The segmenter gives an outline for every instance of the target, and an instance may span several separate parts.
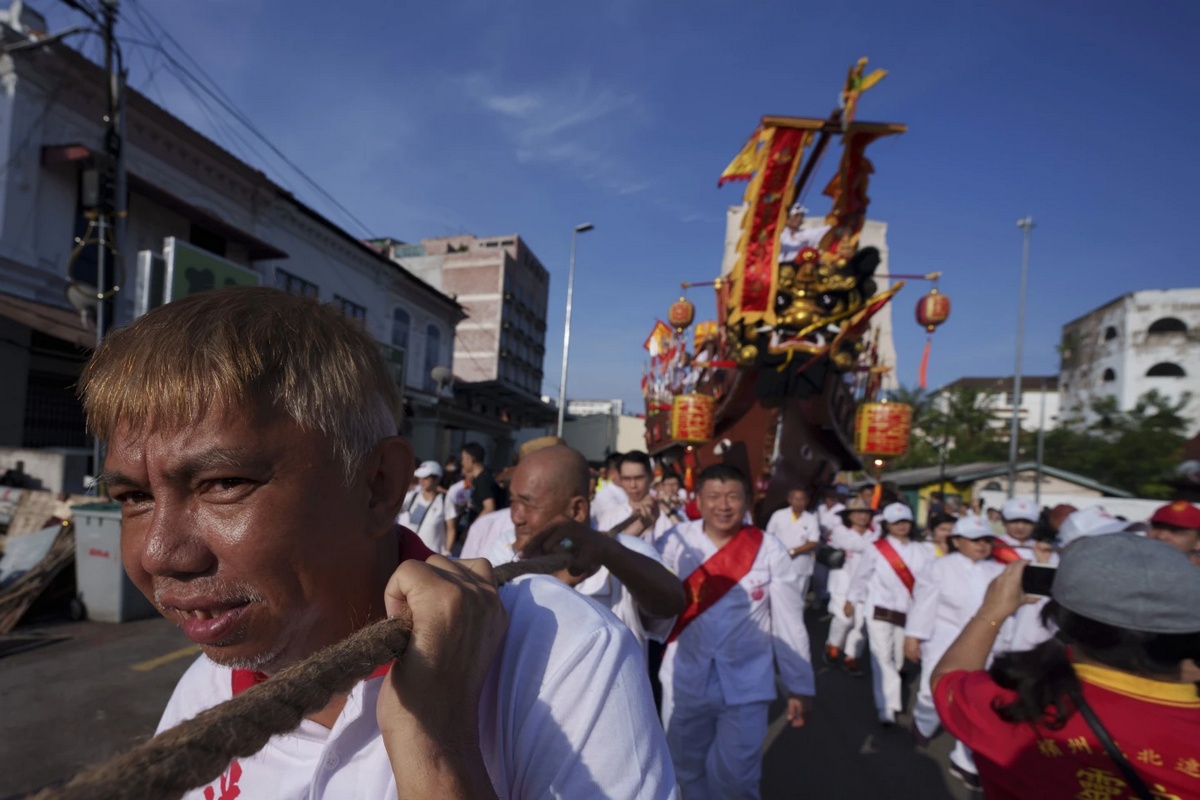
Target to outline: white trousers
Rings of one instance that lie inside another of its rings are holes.
[[[682,800],[758,800],[762,765],[763,743],[767,733],[769,702],[729,705],[725,703],[714,666],[710,672],[704,689],[697,693],[682,691],[670,681],[664,682],[663,717],[668,747],[674,763]]]
[[[914,724],[919,732],[927,738],[932,738],[939,730],[940,720],[933,702],[930,680],[932,672],[945,653],[952,641],[944,641],[944,637],[930,641],[921,644],[922,668],[917,698],[913,710]],[[972,752],[960,741],[955,740],[955,745],[950,754],[950,761],[963,770],[973,774],[977,774]]]
[[[857,659],[862,659],[864,647],[864,604],[859,604],[853,607],[853,615],[848,617],[844,613],[844,606],[846,601],[844,596],[831,595],[828,608],[832,616],[826,644],[838,647],[848,656]]]
[[[890,623],[869,618],[866,623],[872,666],[872,680],[875,704],[880,721],[893,722],[902,709],[901,698],[902,682],[900,672],[904,663],[904,627]],[[868,607],[867,617],[873,616],[873,607]]]
[[[913,712],[914,723],[918,731],[927,738],[932,738],[937,732],[940,726],[940,721],[933,702],[930,683],[931,674],[944,653],[945,648],[940,647],[936,648],[930,647],[930,642],[923,642],[921,646],[922,667],[917,697]]]

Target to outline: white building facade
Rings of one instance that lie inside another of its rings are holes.
[[[1013,376],[995,377],[962,377],[932,392],[932,404],[940,411],[946,411],[948,393],[957,390],[970,389],[980,394],[977,404],[990,410],[993,416],[988,425],[1006,436],[1010,428],[1013,411]],[[1023,376],[1017,415],[1022,430],[1033,431],[1043,428],[1047,430],[1057,427],[1060,422],[1060,397],[1058,376]]]
[[[1200,287],[1166,290],[1147,290],[1127,294],[1063,326],[1060,385],[1064,415],[1089,421],[1093,401],[1107,397],[1115,398],[1120,409],[1126,410],[1134,406],[1142,395],[1152,390],[1177,401],[1188,392],[1190,400],[1181,413],[1189,421],[1188,436],[1200,431]]]
[[[128,324],[134,317],[137,251],[161,253],[170,238],[256,274],[259,283],[330,302],[379,340],[410,403],[420,397],[437,398],[428,376],[435,366],[451,366],[455,327],[466,315],[460,305],[312,210],[268,178],[135,91],[127,91],[124,146],[128,213],[122,250],[124,269],[116,272],[122,288],[111,303],[109,326]],[[0,446],[84,446],[81,414],[71,388],[96,336],[88,315],[71,308],[66,295],[72,277],[81,283],[96,282],[87,249],[73,259],[74,240],[88,229],[82,176],[103,153],[104,77],[101,69],[60,43],[0,55],[0,156],[6,167],[0,174],[0,365]],[[30,33],[19,24],[0,24],[4,43],[27,42]]]

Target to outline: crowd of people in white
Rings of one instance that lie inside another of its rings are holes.
[[[831,616],[822,658],[858,675],[868,646],[879,723],[896,723],[904,658],[922,660],[916,735],[933,736],[939,724],[960,741],[954,771],[993,797],[1200,797],[1200,709],[1195,662],[1200,655],[1200,573],[1192,563],[1200,536],[1200,510],[1181,500],[1162,507],[1138,531],[1094,509],[1047,515],[1019,497],[1004,503],[994,524],[985,515],[929,516],[930,541],[921,541],[909,506],[875,487],[853,498],[831,490],[814,510],[799,486],[761,530],[751,520],[755,494],[745,474],[723,463],[704,468],[686,494],[643,453],[626,454],[592,477],[582,455],[556,440],[529,443],[508,478],[507,500],[475,442],[463,447],[454,477],[434,461],[417,465],[400,429],[402,400],[372,337],[328,307],[271,289],[236,287],[193,295],[160,307],[107,337],[86,367],[79,385],[91,431],[109,444],[101,481],[122,508],[121,559],[132,582],[203,651],[177,685],[159,726],[164,730],[228,700],[376,621],[401,615],[412,623],[405,653],[252,755],[232,761],[221,778],[185,797],[401,797],[758,798],[768,708],[779,699],[793,727],[809,720],[816,684],[805,611],[814,602]],[[569,553],[570,565],[553,576],[528,575],[498,586],[491,566],[550,552]],[[1038,566],[1058,566],[1050,588],[1035,580]],[[661,678],[660,717],[651,683]]]

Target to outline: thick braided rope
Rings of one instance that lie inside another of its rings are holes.
[[[175,800],[191,789],[211,782],[222,776],[232,759],[249,757],[261,750],[272,736],[294,731],[305,717],[324,709],[335,695],[346,694],[380,665],[403,656],[411,637],[412,617],[407,614],[373,623],[339,642],[283,670],[266,681],[166,731],[146,743],[75,777],[66,787],[41,791],[33,800]],[[551,574],[567,567],[571,556],[560,553],[501,565],[492,570],[497,585],[527,574]]]

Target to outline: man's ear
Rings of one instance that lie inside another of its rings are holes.
[[[368,513],[371,517],[372,529],[381,535],[389,531],[397,518],[410,485],[414,469],[414,458],[410,445],[403,437],[395,436],[383,440],[364,466],[368,471],[366,478],[369,491]]]
[[[586,498],[580,496],[576,496],[571,499],[568,506],[568,515],[574,520],[587,525],[590,521],[590,507]]]

